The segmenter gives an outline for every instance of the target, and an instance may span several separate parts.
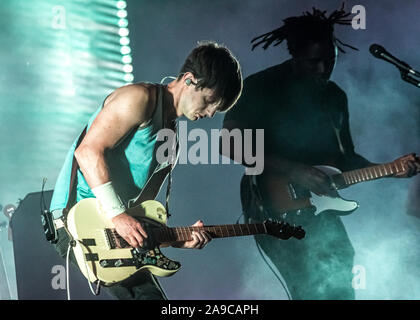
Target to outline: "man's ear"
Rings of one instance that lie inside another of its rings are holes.
[[[190,79],[192,84],[196,85],[197,84],[197,80],[195,76],[191,72],[188,72],[184,73],[184,74],[182,78],[183,83],[184,82],[188,79]]]
[[[189,72],[184,74],[183,78],[182,78],[186,86],[191,86],[191,85],[195,86],[197,85],[197,81],[193,74]],[[198,89],[196,88],[195,88],[196,90]]]

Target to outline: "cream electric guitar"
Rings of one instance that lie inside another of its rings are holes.
[[[99,281],[106,285],[111,285],[126,279],[140,270],[147,270],[158,276],[170,276],[177,272],[181,267],[180,263],[169,259],[163,255],[159,248],[159,244],[168,244],[192,240],[191,231],[202,229],[206,231],[214,238],[233,237],[260,234],[267,234],[284,240],[293,237],[300,239],[305,236],[305,231],[300,227],[295,227],[283,222],[266,221],[262,223],[248,224],[238,224],[196,227],[177,227],[171,228],[166,226],[167,218],[166,210],[162,204],[153,200],[148,200],[133,208],[129,209],[127,213],[141,221],[148,235],[143,249],[139,250],[131,247],[117,234],[112,223],[102,211],[98,201],[94,198],[89,198],[80,201],[70,210],[67,219],[67,227],[75,241],[73,249],[79,268],[86,278],[91,282]]]

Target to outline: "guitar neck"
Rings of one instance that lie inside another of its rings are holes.
[[[170,242],[185,241],[189,241],[193,239],[191,235],[193,231],[206,231],[210,234],[212,238],[223,238],[230,237],[245,236],[259,234],[266,234],[267,231],[263,223],[258,223],[256,224],[239,224],[219,225],[215,226],[193,227],[166,227],[155,230],[155,234],[154,235],[158,241],[162,243]]]
[[[396,161],[392,162],[359,169],[344,172],[339,176],[344,180],[345,186],[352,185],[361,182],[373,180],[378,179],[385,177],[394,175],[394,174],[402,172],[406,170],[402,162],[400,161]]]

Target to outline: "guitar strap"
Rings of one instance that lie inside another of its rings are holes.
[[[169,204],[172,182],[172,171],[177,161],[179,154],[179,143],[177,123],[175,121],[170,128],[175,134],[168,139],[172,139],[171,149],[170,151],[168,163],[158,163],[140,193],[137,197],[129,201],[128,208],[133,208],[138,206],[144,201],[156,198],[163,184],[164,180],[168,177],[167,189],[166,190],[165,205],[167,216],[170,217],[171,215],[169,211]],[[162,128],[166,128],[164,102],[162,99]],[[163,91],[163,87],[161,85],[160,88]],[[163,100],[163,92],[161,93]],[[158,148],[156,144],[154,148]]]
[[[66,206],[63,210],[63,216],[65,220],[67,216],[67,214],[76,201],[76,193],[75,191],[77,183],[77,171],[79,167],[78,163],[74,155],[73,156],[73,157],[70,182],[69,189],[69,193],[68,200]],[[85,135],[87,130],[87,126],[86,126],[80,136],[77,142],[75,149],[76,150],[78,146],[79,146]]]
[[[178,148],[179,146],[177,133],[178,131],[176,127],[175,128],[176,135],[173,137],[173,141],[171,154],[170,165],[170,171],[169,171],[167,187],[165,201],[165,206],[168,219],[171,215],[169,211],[169,204],[171,188],[172,180],[172,172],[174,165],[175,165],[178,153]]]
[[[327,101],[328,94],[325,94],[322,100],[321,106],[324,111],[327,115],[329,119],[330,123],[336,137],[337,141],[337,143],[342,154],[345,155],[346,151],[342,143],[342,141],[340,135],[340,131],[342,127],[343,123],[343,115],[344,114],[340,113],[337,123],[338,121],[337,126],[332,113],[332,111],[328,106],[329,101]]]
[[[344,156],[346,153],[346,152],[343,146],[342,141],[340,136],[340,132],[341,126],[339,127],[336,126],[334,122],[333,118],[331,114],[331,112],[328,112],[329,119],[332,127],[336,136],[337,142],[339,146],[340,150]],[[342,123],[342,119],[340,119],[341,121]]]

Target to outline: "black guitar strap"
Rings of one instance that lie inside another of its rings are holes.
[[[71,172],[71,176],[69,188],[69,193],[68,200],[66,206],[63,210],[63,218],[66,219],[67,215],[67,214],[76,201],[76,197],[77,175],[77,171],[79,167],[78,163],[74,155],[73,156],[72,167]],[[75,150],[77,149],[77,148],[80,144],[86,134],[87,129],[87,125],[83,131],[80,135],[76,145]]]
[[[172,171],[174,166],[176,162],[176,158],[178,154],[178,148],[179,146],[177,134],[177,129],[175,124],[175,135],[173,138],[174,140],[172,146],[170,164],[170,169],[168,177],[167,190],[166,192],[165,205],[167,216],[170,217],[171,215],[169,211],[169,204],[171,188],[172,180]]]
[[[335,122],[334,117],[334,116],[331,109],[328,108],[328,102],[326,97],[328,97],[328,94],[325,94],[322,100],[321,107],[327,115],[329,119],[331,126],[332,130],[333,130],[337,140],[337,143],[342,154],[345,155],[346,151],[343,145],[340,135],[340,131],[342,127],[343,123],[343,114],[341,113],[339,114],[339,118],[338,116]]]
[[[147,200],[155,199],[159,192],[163,184],[164,180],[168,177],[167,190],[166,189],[165,205],[167,216],[170,217],[169,204],[172,182],[172,171],[177,161],[179,148],[177,124],[175,121],[168,129],[170,129],[175,133],[172,139],[171,149],[170,151],[168,163],[163,164],[157,163],[155,168],[139,194],[136,198],[129,201],[129,207],[132,208],[139,206],[143,202]],[[167,128],[165,124],[165,120],[164,101],[162,101],[162,128]],[[163,87],[160,85],[161,94],[163,100]],[[156,144],[155,148],[157,148]]]

